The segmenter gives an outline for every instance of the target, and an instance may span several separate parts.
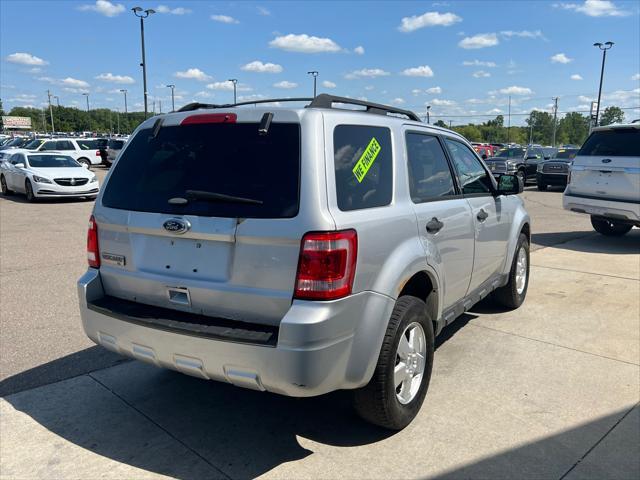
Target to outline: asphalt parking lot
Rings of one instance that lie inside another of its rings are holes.
[[[449,327],[438,338],[432,382],[424,406],[415,421],[404,431],[392,434],[364,424],[352,413],[346,391],[304,400],[238,389],[229,385],[203,381],[124,359],[93,345],[81,330],[74,283],[86,268],[86,227],[93,202],[64,200],[29,204],[21,197],[0,198],[0,478],[244,478],[261,476],[275,478],[580,478],[640,479],[640,230],[635,229],[623,238],[606,238],[594,233],[587,217],[562,210],[560,189],[540,192],[529,186],[523,194],[533,221],[531,284],[526,302],[518,311],[504,313],[482,303]]]

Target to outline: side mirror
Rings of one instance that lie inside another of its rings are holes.
[[[25,164],[23,163],[18,163],[13,166],[16,168],[25,168]]]
[[[515,175],[504,174],[499,177],[497,195],[512,195],[522,193],[524,189],[524,186],[521,178]]]

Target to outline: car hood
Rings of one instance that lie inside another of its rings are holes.
[[[37,175],[49,178],[88,178],[86,179],[92,178],[94,174],[83,167],[53,167],[49,168],[30,168],[29,171]]]

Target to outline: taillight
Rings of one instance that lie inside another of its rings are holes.
[[[100,150],[96,150],[96,156],[100,156],[101,154]]]
[[[98,239],[98,228],[93,215],[90,217],[87,238],[87,253],[88,263],[90,267],[99,268],[100,266],[99,248]]]
[[[313,232],[305,234],[302,240],[295,286],[294,298],[309,300],[333,300],[349,295],[352,290],[355,273],[357,254],[357,234],[354,229],[334,232]]]

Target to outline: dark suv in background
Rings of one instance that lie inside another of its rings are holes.
[[[524,185],[529,180],[536,180],[536,173],[538,164],[545,160],[545,153],[542,148],[533,146],[534,147],[511,147],[501,150],[496,156],[486,159],[485,162],[495,177],[505,174],[514,174],[521,178]]]
[[[545,191],[549,185],[566,187],[570,166],[579,149],[559,149],[553,158],[538,164],[536,175],[537,186],[538,190]]]

